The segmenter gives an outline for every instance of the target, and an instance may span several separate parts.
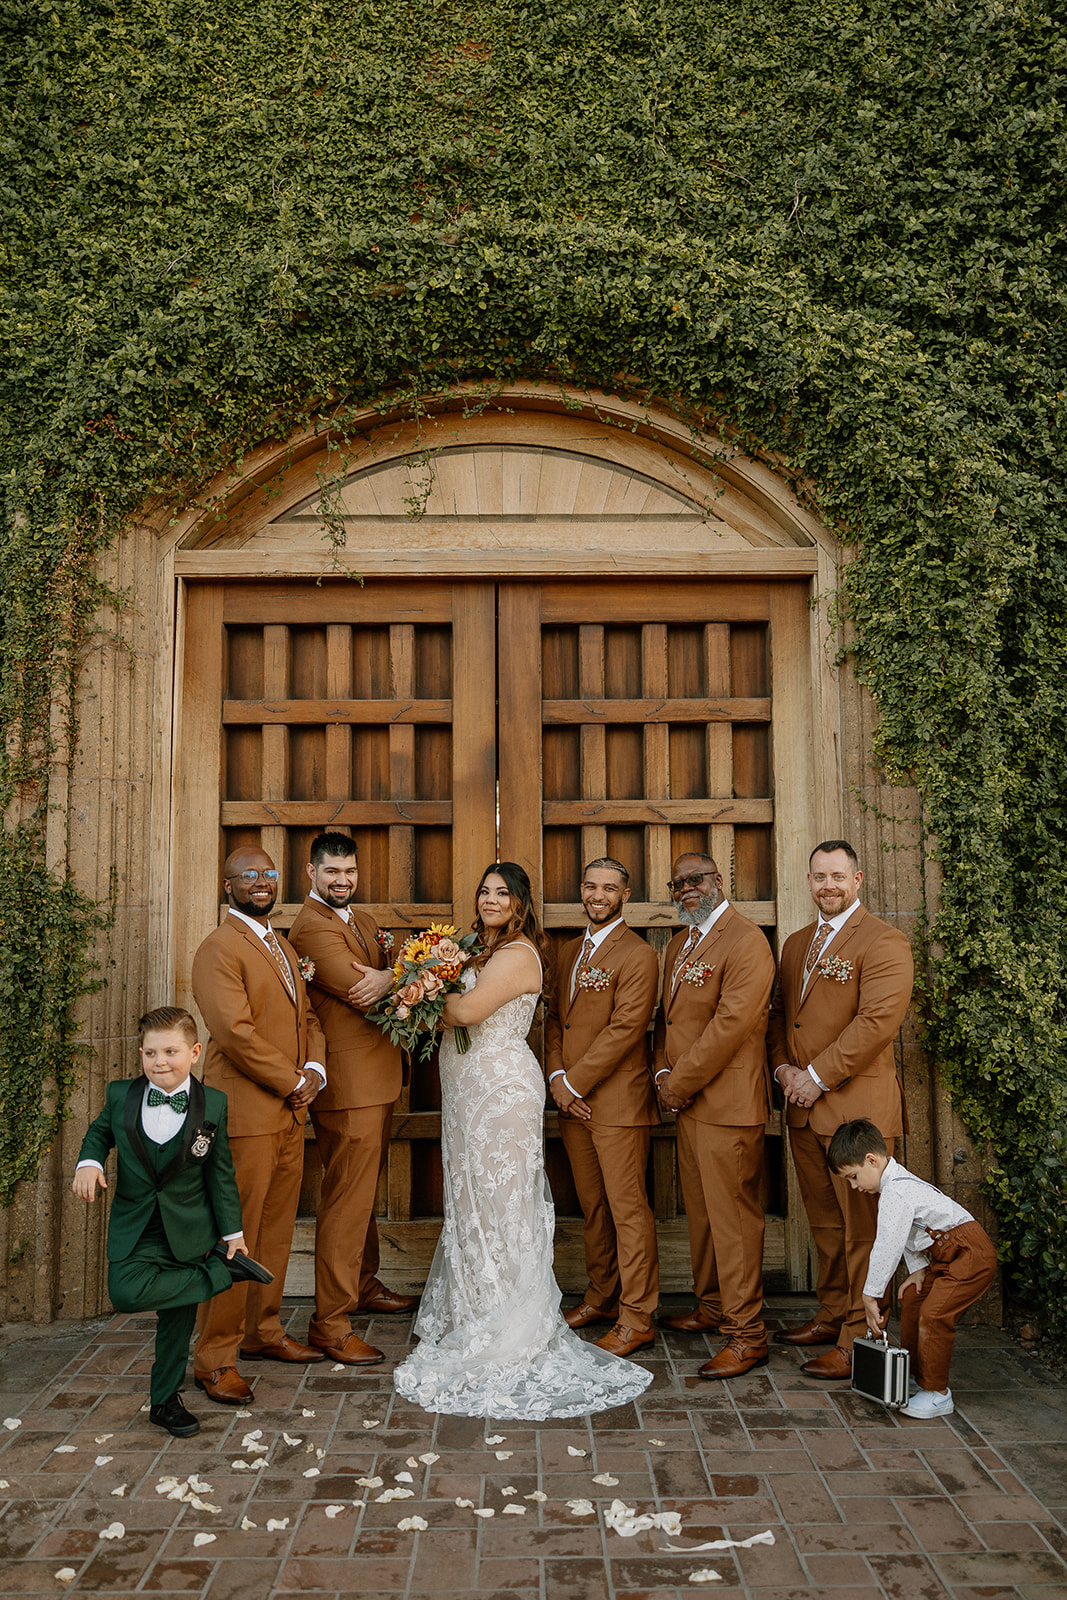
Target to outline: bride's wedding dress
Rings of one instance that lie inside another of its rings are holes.
[[[503,1419],[537,1420],[583,1415],[630,1402],[651,1383],[651,1373],[581,1340],[561,1319],[561,1294],[553,1274],[554,1212],[543,1164],[544,1079],[535,1056],[525,1043],[538,998],[530,993],[508,1001],[482,1023],[470,1027],[470,1051],[458,1054],[451,1030],[445,1032],[440,1052],[445,1220],[415,1325],[420,1344],[394,1373],[396,1390],[428,1411]],[[468,989],[475,980],[470,972],[463,978]]]

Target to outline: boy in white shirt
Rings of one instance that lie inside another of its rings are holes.
[[[910,1272],[900,1289],[901,1343],[910,1353],[912,1375],[918,1386],[901,1414],[924,1419],[948,1416],[954,1409],[948,1376],[957,1323],[963,1312],[980,1298],[996,1275],[996,1250],[983,1228],[963,1207],[889,1157],[881,1131],[866,1118],[843,1123],[834,1133],[827,1151],[828,1166],[855,1190],[878,1195],[877,1229],[862,1295],[870,1330],[880,1334],[889,1316],[880,1304],[903,1255]]]

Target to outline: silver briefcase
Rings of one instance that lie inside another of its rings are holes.
[[[869,1333],[866,1337],[855,1339],[852,1349],[852,1390],[890,1407],[898,1407],[907,1403],[910,1371],[909,1353],[906,1349],[890,1346],[886,1333],[877,1339]]]

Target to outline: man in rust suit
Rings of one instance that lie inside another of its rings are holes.
[[[853,1190],[828,1168],[825,1153],[833,1134],[843,1122],[866,1116],[881,1130],[891,1156],[895,1138],[904,1131],[902,1089],[896,1072],[893,1044],[908,1007],[913,987],[913,957],[905,935],[866,911],[858,898],[863,877],[855,851],[846,840],[830,840],[816,846],[809,861],[808,885],[819,912],[818,920],[790,936],[784,945],[768,1036],[769,1062],[788,1100],[787,1119],[792,1156],[818,1254],[818,1308],[815,1317],[798,1329],[778,1331],[776,1341],[804,1348],[826,1344],[833,1347],[803,1363],[802,1372],[829,1380],[851,1378],[851,1343],[867,1326],[862,1297],[869,1253],[876,1233],[877,1196]]]
[[[627,868],[606,856],[586,867],[580,892],[588,920],[584,935],[564,945],[550,1002],[545,1041],[546,1073],[585,1221],[584,1238],[588,1285],[583,1303],[563,1315],[573,1329],[608,1320],[616,1325],[598,1342],[600,1347],[624,1358],[654,1341],[652,1314],[658,1302],[658,1256],[654,1218],[647,1198],[646,1176],[651,1126],[659,1121],[651,1078],[648,1029],[658,990],[658,963],[651,947],[625,924],[622,907],[630,897]]]
[[[379,1243],[373,1208],[390,1138],[392,1108],[402,1086],[401,1051],[364,1015],[391,987],[392,973],[379,942],[376,921],[354,905],[358,876],[356,843],[344,833],[324,833],[313,839],[307,869],[310,891],[290,930],[290,943],[313,969],[308,981],[311,1000],[327,1039],[328,1084],[312,1105],[311,1114],[324,1171],[315,1234],[315,1312],[309,1327],[309,1343],[344,1365],[371,1365],[384,1359],[383,1353],[353,1332],[350,1318],[355,1312],[399,1314],[412,1311],[418,1297],[397,1295],[378,1281]]]
[[[678,1161],[688,1222],[697,1306],[693,1312],[663,1317],[664,1325],[683,1331],[720,1331],[726,1342],[697,1375],[710,1379],[731,1379],[767,1362],[768,1349],[762,1313],[764,1214],[760,1198],[765,1126],[771,1107],[765,1048],[767,1017],[774,976],[774,961],[764,932],[729,905],[713,858],[690,852],[676,859],[670,889],[687,928],[673,938],[666,953],[663,996],[656,1028],[655,1075],[662,1104],[677,1114]]]
[[[194,1381],[211,1399],[223,1404],[248,1405],[254,1395],[236,1368],[238,1348],[243,1358],[305,1363],[324,1359],[322,1353],[289,1337],[281,1326],[280,1309],[300,1191],[306,1112],[325,1080],[325,1041],[307,994],[296,953],[270,926],[269,915],[277,896],[278,874],[270,857],[257,847],[241,847],[225,861],[223,885],[229,904],[228,916],[198,947],[192,969],[193,994],[210,1033],[204,1059],[203,1081],[227,1095],[229,1137],[240,1198],[243,1226],[248,1249],[275,1275],[271,1285],[238,1284],[203,1305],[194,1357]]]

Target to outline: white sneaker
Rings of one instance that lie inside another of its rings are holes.
[[[943,1394],[937,1391],[919,1390],[900,1411],[901,1415],[926,1420],[946,1417],[954,1412],[954,1407],[951,1389]]]

